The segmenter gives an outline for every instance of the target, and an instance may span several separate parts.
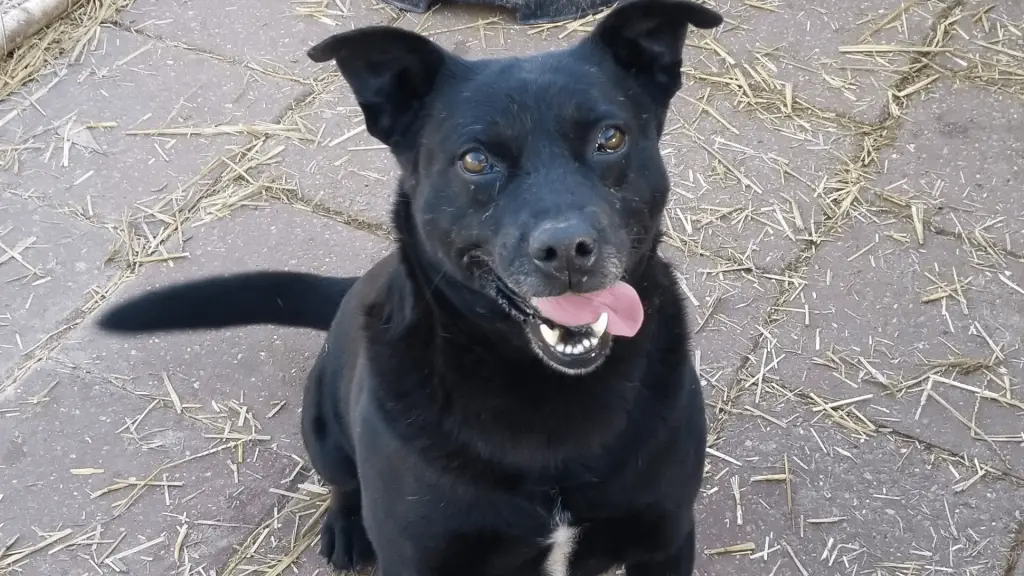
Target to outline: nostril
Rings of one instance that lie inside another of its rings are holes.
[[[593,242],[587,239],[582,239],[577,241],[575,246],[574,253],[577,258],[587,258],[593,255],[594,251],[594,246]]]
[[[562,274],[567,273],[567,267],[591,266],[599,251],[596,232],[585,222],[574,218],[569,220],[544,222],[531,233],[528,240],[528,249],[533,261],[544,268]]]

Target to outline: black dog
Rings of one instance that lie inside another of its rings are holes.
[[[670,102],[681,85],[681,54],[688,25],[710,29],[723,21],[718,13],[686,0],[633,0],[612,10],[583,41],[570,48],[522,58],[463,60],[417,34],[384,26],[336,34],[308,51],[317,63],[335,59],[363,111],[368,132],[389,146],[403,170],[393,211],[399,247],[360,278],[332,278],[288,272],[256,272],[203,280],[158,290],[113,308],[100,322],[109,331],[138,332],[266,323],[328,330],[328,336],[306,386],[302,418],[303,439],[314,468],[332,488],[332,504],[323,524],[321,552],[340,570],[376,563],[382,576],[594,576],[624,565],[629,576],[690,576],[695,560],[694,504],[702,481],[706,428],[702,395],[689,353],[682,301],[670,267],[657,253],[660,222],[671,187],[658,147]]]

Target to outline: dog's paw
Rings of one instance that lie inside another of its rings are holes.
[[[367,535],[360,515],[347,514],[336,506],[331,506],[326,515],[322,525],[320,554],[326,558],[335,569],[342,571],[353,571],[367,566],[373,563],[375,556],[374,551]]]

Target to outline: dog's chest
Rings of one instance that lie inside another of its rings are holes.
[[[547,539],[546,544],[550,547],[544,565],[544,576],[568,576],[570,563],[578,541],[579,529],[572,525],[569,514],[556,509],[552,521],[552,530]]]

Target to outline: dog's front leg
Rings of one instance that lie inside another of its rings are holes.
[[[332,486],[331,493],[331,502],[324,518],[321,530],[321,555],[327,558],[335,569],[349,571],[368,566],[373,563],[375,556],[373,547],[367,535],[363,522],[361,511],[360,494],[358,488],[353,490],[343,490]]]
[[[626,576],[692,576],[694,569],[696,551],[695,532],[695,527],[691,527],[682,540],[679,547],[667,556],[656,561],[631,563],[626,566]]]

